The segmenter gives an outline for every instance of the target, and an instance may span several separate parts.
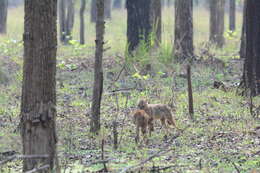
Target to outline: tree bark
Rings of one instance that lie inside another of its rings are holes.
[[[246,6],[247,0],[244,1],[243,17],[243,21],[242,28],[241,37],[240,52],[240,58],[242,58],[242,59],[246,57]]]
[[[194,56],[193,35],[193,1],[191,0],[176,0],[175,3],[175,29],[174,50],[174,55],[177,59],[182,60],[183,60],[195,57]]]
[[[229,11],[229,30],[231,31],[235,31],[236,29],[236,0],[229,0],[230,3],[229,8],[230,8]]]
[[[104,11],[104,0],[96,0],[97,13],[96,32],[96,49],[95,53],[94,80],[93,94],[92,101],[92,106],[91,110],[92,112],[92,116],[90,130],[93,133],[97,134],[100,130],[100,110],[102,97],[103,87],[103,70],[102,63],[103,55],[104,35],[105,30]]]
[[[151,0],[151,10],[150,15],[152,27],[153,33],[153,39],[155,47],[158,47],[160,45],[161,41],[161,33],[162,17],[162,10],[161,12],[162,5],[160,0]]]
[[[57,165],[56,145],[57,141],[56,130],[56,64],[57,38],[57,22],[56,24],[57,16],[57,0],[25,0],[24,34],[23,36],[24,44],[24,58],[23,75],[22,92],[20,121],[23,150],[23,155],[42,155],[46,154],[50,157],[42,159],[23,159],[23,171],[25,172],[44,165],[49,165],[50,169],[41,172],[51,172]]]
[[[150,45],[150,35],[152,28],[150,17],[150,15],[151,1],[143,0],[128,0],[126,1],[127,15],[127,34],[128,52],[131,53],[137,48],[141,40],[144,40],[145,43],[148,48]]]
[[[225,41],[224,36],[224,18],[225,4],[225,0],[210,0],[210,42],[216,45],[217,47],[222,48],[224,44]]]
[[[260,84],[260,67],[259,69],[260,63],[260,11],[260,1],[252,0],[247,0],[246,5],[246,15],[245,19],[246,23],[245,28],[246,26],[246,57],[244,63],[244,78],[242,82],[243,83],[244,83],[245,88],[249,90],[250,91],[250,95],[254,96],[259,94]]]
[[[7,21],[8,5],[8,0],[0,0],[0,34],[5,34],[7,30]]]
[[[80,15],[80,44],[85,44],[85,20],[84,16],[86,4],[86,0],[81,0]]]

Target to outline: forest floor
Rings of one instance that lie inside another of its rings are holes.
[[[192,66],[192,80],[195,115],[195,121],[189,120],[187,97],[186,64],[172,63],[171,56],[172,47],[169,40],[164,42],[158,50],[148,53],[140,49],[136,57],[126,63],[124,54],[125,40],[125,24],[116,25],[125,14],[120,16],[121,11],[116,11],[112,14],[116,18],[107,23],[107,34],[106,38],[109,42],[104,46],[108,48],[104,56],[104,70],[105,74],[104,89],[101,112],[101,121],[102,127],[99,137],[94,137],[89,131],[90,111],[93,82],[94,44],[88,44],[84,46],[79,45],[77,41],[72,41],[70,45],[58,47],[57,84],[57,109],[58,113],[57,128],[59,140],[58,147],[58,152],[62,168],[66,172],[96,172],[103,169],[104,165],[97,162],[102,160],[102,142],[104,145],[103,160],[107,160],[106,167],[112,172],[117,172],[133,165],[133,172],[226,172],[260,172],[260,137],[256,129],[260,126],[260,118],[253,118],[250,112],[250,99],[239,95],[238,85],[241,78],[243,62],[238,57],[239,33],[232,35],[226,34],[226,47],[220,51],[206,44],[207,38],[201,36],[207,35],[207,26],[206,22],[194,22],[198,29],[195,31],[197,60]],[[21,14],[21,9],[14,9],[10,21],[10,35],[0,38],[0,160],[12,155],[21,153],[21,142],[18,128],[21,94],[22,68],[22,41],[21,43],[22,27],[12,32],[15,25],[11,23],[16,21],[22,25],[22,17],[16,18]],[[148,145],[143,144],[135,145],[135,128],[132,122],[131,112],[136,109],[139,98],[146,98],[151,103],[167,103],[171,108],[178,127],[186,130],[182,132],[172,129],[166,139],[164,130],[158,121],[155,125],[155,130],[149,138]],[[0,172],[20,172],[22,165],[22,161],[18,160],[10,163],[0,168]],[[115,151],[113,144],[113,121],[118,123],[118,147]],[[172,33],[172,24],[169,16],[165,21],[164,33],[168,33]],[[253,112],[258,116],[260,100],[257,96],[253,101]],[[213,88],[214,81],[220,81],[224,83],[226,91],[222,88]],[[94,25],[90,24],[89,33],[88,40],[94,40]],[[195,9],[195,15],[204,21],[206,15],[200,14]],[[152,68],[149,72],[143,70],[147,64],[151,64]],[[166,16],[174,13],[169,10],[165,10]],[[164,34],[164,38],[172,37]],[[115,37],[110,33],[117,33]]]

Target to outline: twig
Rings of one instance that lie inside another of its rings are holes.
[[[200,158],[199,163],[199,169],[202,170],[202,158]]]
[[[123,138],[123,133],[125,125],[125,121],[127,116],[127,113],[124,114],[125,116],[122,123],[122,127],[121,134],[118,145],[120,145],[121,142]],[[128,94],[126,97],[125,107],[125,111],[126,109],[128,104],[129,96]]]
[[[236,170],[238,172],[236,173],[240,173],[240,171],[236,164],[233,162],[232,163],[232,164]]]
[[[110,47],[106,47],[108,48],[103,49],[103,52],[105,52],[109,50],[110,49],[112,48]]]
[[[116,78],[113,80],[113,84],[119,79],[123,71],[124,69],[125,71],[126,64],[124,64],[122,68],[119,72]]]
[[[193,100],[192,88],[191,77],[191,68],[189,64],[187,67],[187,74],[188,90],[188,94],[189,110],[189,114],[191,119],[193,120],[194,119],[194,115]]]
[[[26,173],[33,173],[43,170],[50,168],[50,166],[49,165],[45,165],[37,168],[35,168],[29,171],[25,172]]]
[[[253,157],[257,155],[260,155],[260,151],[258,151],[253,154],[252,155]]]
[[[101,155],[101,159],[104,160],[104,147],[105,141],[106,140],[102,139],[101,152],[102,150]],[[104,170],[106,173],[108,170],[106,164],[106,162],[103,162]]]
[[[15,155],[13,156],[7,158],[7,159],[0,162],[0,165],[6,164],[6,163],[15,159],[36,159],[43,158],[47,158],[50,156],[48,155]]]
[[[131,93],[130,89],[129,91],[125,90],[127,91],[122,90],[120,91],[111,92],[107,92],[103,95],[108,96],[110,96],[115,94],[118,93],[125,94],[123,93],[127,94]]]

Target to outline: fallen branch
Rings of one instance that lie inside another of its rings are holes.
[[[95,164],[100,164],[107,163],[115,159],[113,158],[108,159],[102,160],[94,161],[86,165],[88,167]]]
[[[0,165],[6,164],[6,163],[15,159],[34,159],[47,158],[50,156],[48,155],[16,155],[9,157],[6,159],[0,162]]]
[[[45,165],[37,168],[35,168],[29,171],[25,172],[26,173],[33,173],[43,170],[50,168],[50,166],[49,165]]]
[[[158,171],[156,172],[160,171],[164,171],[171,168],[176,167],[185,167],[189,165],[170,165],[168,166],[162,167],[158,166],[154,166],[149,168],[149,172],[153,172]]]
[[[118,173],[124,173],[132,169],[138,169],[138,168],[154,158],[162,155],[172,150],[172,148],[168,149],[167,150],[158,152],[152,155],[146,159],[137,164],[138,165],[133,165],[125,168]]]

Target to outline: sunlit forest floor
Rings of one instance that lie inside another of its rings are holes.
[[[103,164],[97,164],[93,162],[101,160],[101,141],[104,140],[104,157],[109,160],[106,165],[113,172],[117,172],[121,169],[130,166],[135,165],[157,153],[157,156],[132,172],[149,172],[161,170],[161,172],[241,172],[260,171],[260,138],[255,130],[260,124],[259,119],[253,119],[249,109],[250,102],[248,98],[239,96],[237,87],[240,81],[242,72],[242,62],[239,58],[239,51],[242,15],[238,11],[237,24],[237,32],[233,33],[225,32],[226,44],[223,49],[217,49],[207,43],[209,28],[209,15],[207,10],[203,8],[194,10],[194,38],[196,50],[197,60],[192,66],[192,82],[194,94],[195,121],[190,121],[188,113],[186,68],[185,64],[174,63],[172,55],[173,26],[174,14],[173,8],[165,8],[163,12],[163,31],[162,44],[157,50],[147,53],[141,48],[135,57],[129,63],[125,64],[126,31],[126,12],[122,10],[115,10],[112,14],[112,20],[106,22],[106,26],[104,64],[105,78],[101,117],[102,128],[99,136],[95,139],[89,132],[90,110],[92,95],[94,55],[95,25],[89,22],[89,14],[86,19],[86,46],[79,45],[79,19],[75,21],[72,44],[66,46],[59,44],[58,48],[57,83],[57,105],[58,113],[57,124],[59,140],[58,146],[59,156],[62,168],[66,172],[95,172],[103,169]],[[18,129],[21,94],[23,43],[22,42],[23,26],[23,7],[10,9],[8,20],[8,36],[0,36],[0,160],[15,153],[21,153],[21,142]],[[146,98],[151,103],[166,103],[172,108],[178,127],[185,130],[181,133],[174,129],[170,130],[168,137],[164,138],[165,132],[158,121],[155,126],[155,131],[149,139],[149,144],[135,145],[135,130],[130,113],[137,107],[137,103],[140,98]],[[17,160],[0,168],[0,172],[21,172],[22,162]],[[113,120],[118,123],[118,134],[119,144],[117,150],[113,149]],[[214,81],[220,81],[224,83],[228,91],[224,91],[213,87]],[[150,75],[142,75],[142,71],[147,64],[152,64]],[[259,97],[253,99],[254,111],[258,116]],[[123,72],[119,75],[124,66]]]

